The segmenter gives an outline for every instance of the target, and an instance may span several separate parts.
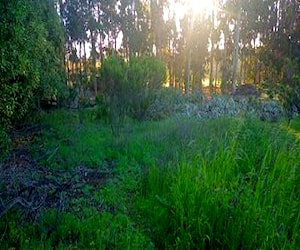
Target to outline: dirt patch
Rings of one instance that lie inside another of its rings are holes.
[[[84,199],[85,203],[100,208],[102,207],[93,199],[93,191],[103,188],[106,184],[114,175],[114,161],[107,160],[103,164],[102,168],[92,169],[85,166],[79,166],[71,170],[63,170],[51,169],[46,166],[40,166],[36,160],[32,156],[29,149],[34,137],[38,135],[35,130],[29,131],[26,130],[25,132],[15,131],[13,138],[13,149],[8,157],[4,162],[0,164],[0,218],[10,210],[14,208],[19,209],[26,220],[30,219],[37,220],[43,210],[50,208],[56,208],[60,211],[68,211],[79,210],[75,207],[77,203],[74,200]]]

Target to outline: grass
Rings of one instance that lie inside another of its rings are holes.
[[[93,120],[93,110],[89,110],[80,118],[76,112],[56,111],[42,116],[42,122],[50,126],[35,143],[32,151],[39,162],[57,170],[62,169],[72,170],[80,165],[95,169],[106,168],[106,161],[113,161],[115,174],[101,188],[97,189],[84,185],[83,190],[86,195],[80,198],[73,197],[72,206],[68,211],[58,212],[52,208],[46,209],[36,223],[18,222],[20,217],[18,210],[13,210],[0,220],[0,244],[6,248],[39,249],[149,249],[296,249],[300,244],[300,144],[294,133],[290,133],[279,123],[265,123],[250,117],[230,118],[223,118],[212,120],[197,120],[189,118],[170,118],[164,121],[137,123],[133,121],[127,121],[118,138],[113,137],[108,125]],[[300,132],[299,120],[295,119],[291,124],[292,130]],[[92,203],[87,201],[87,196],[92,198]],[[102,209],[97,209],[100,203]]]

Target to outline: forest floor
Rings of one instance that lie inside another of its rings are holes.
[[[247,120],[249,118],[219,118],[215,120],[169,119],[163,121],[137,123],[133,121],[126,121],[119,137],[113,137],[108,124],[94,120],[93,111],[89,110],[85,113],[84,119],[78,117],[77,111],[58,111],[42,114],[38,122],[30,122],[12,131],[12,150],[9,156],[0,166],[0,244],[6,249],[166,249],[174,248],[183,249],[230,247],[248,249],[255,247],[266,249],[271,247],[296,246],[300,243],[300,199],[299,195],[300,165],[299,141],[300,119],[293,120],[289,129],[284,122],[275,123]]]

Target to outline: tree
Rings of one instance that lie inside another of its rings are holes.
[[[0,76],[0,116],[1,130],[0,134],[4,135],[8,128],[15,123],[20,121],[28,111],[33,104],[34,94],[41,98],[51,92],[48,88],[59,88],[52,86],[52,80],[58,75],[63,75],[61,56],[62,48],[57,44],[61,44],[61,36],[57,14],[54,10],[54,1],[43,1],[39,2],[32,0],[20,1],[22,0],[15,0],[9,1],[1,0],[0,9]],[[6,143],[0,143],[1,148]]]

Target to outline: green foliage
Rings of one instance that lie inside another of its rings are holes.
[[[39,69],[40,81],[38,87],[35,91],[35,98],[37,102],[39,99],[46,100],[53,99],[57,101],[63,101],[67,96],[66,75],[64,64],[64,33],[63,26],[55,8],[54,7],[54,1],[45,1],[36,6],[39,11],[39,20],[45,29],[44,36],[45,37],[44,42],[42,45],[39,57],[41,62]]]
[[[165,81],[167,76],[167,73],[165,64],[159,59],[155,57],[151,56],[147,57],[144,57],[140,62],[138,61],[139,64],[144,67],[145,75],[145,80],[149,89],[153,89],[160,88]]]
[[[126,71],[127,71],[127,66],[124,60],[116,55],[113,55],[104,60],[100,70],[101,79],[103,87],[103,91],[105,102],[107,106],[109,121],[111,125],[112,130],[115,135],[118,135],[120,131],[120,127],[124,121],[125,117],[128,112],[130,104],[130,86],[128,86]]]
[[[282,84],[278,90],[278,94],[279,98],[283,104],[287,113],[289,119],[290,119],[296,114],[300,112],[300,74],[295,74],[297,75],[293,75],[292,79],[288,82],[284,84]]]
[[[108,108],[105,102],[104,95],[102,94],[103,95],[98,95],[95,100],[96,106],[97,104],[95,118],[97,120],[103,120],[104,122],[108,122]]]
[[[54,209],[50,209],[44,213],[38,222],[34,225],[27,223],[21,226],[15,223],[16,216],[6,218],[6,226],[4,219],[0,224],[0,230],[6,228],[9,238],[5,238],[5,242],[1,239],[2,246],[6,249],[18,248],[25,249],[72,249],[76,248],[83,249],[153,249],[149,241],[135,226],[128,216],[119,213],[115,214],[107,212],[99,212],[93,209],[84,208],[78,216],[72,213],[60,213]]]
[[[289,120],[293,118],[294,115],[300,112],[300,76],[297,71],[298,65],[298,61],[287,58],[284,60],[285,64],[281,68],[279,72],[283,72],[282,76],[277,82],[269,81],[271,80],[266,80],[263,85],[267,91],[271,98],[276,98],[280,101],[284,108],[287,116]]]
[[[104,61],[100,71],[103,88],[104,102],[107,106],[108,115],[110,123],[115,134],[119,134],[120,127],[127,115],[140,120],[144,118],[146,110],[149,105],[153,91],[153,90],[161,87],[166,76],[166,69],[161,61],[153,57],[137,58],[133,58],[128,62],[126,62],[121,58],[116,55],[112,55],[105,60]]]
[[[26,1],[14,0],[16,1],[5,1],[0,6],[1,17],[0,18],[0,106],[1,127],[3,127],[1,134],[5,137],[3,131],[7,130],[9,126],[19,121],[24,117],[28,110],[32,107],[34,98],[44,97],[50,95],[57,94],[58,85],[54,86],[55,82],[62,84],[62,78],[58,77],[64,75],[64,70],[61,63],[57,56],[58,45],[55,40],[58,37],[62,38],[62,32],[57,36],[59,23],[53,1],[42,2],[30,0]],[[59,55],[62,55],[62,49]],[[56,91],[51,90],[56,89]]]
[[[298,132],[299,134],[300,132],[300,118],[299,116],[297,117],[291,121],[290,128],[291,128]]]
[[[131,87],[132,91],[131,97],[131,114],[135,119],[141,120],[145,118],[146,112],[150,104],[154,99],[155,92],[161,88],[166,78],[166,67],[162,61],[152,56],[139,58],[139,57],[132,58],[129,62],[129,66],[127,74],[128,82]]]
[[[166,118],[171,116],[177,113],[181,113],[181,108],[184,104],[185,102],[185,98],[183,94],[179,90],[172,88],[162,88],[154,91],[153,90],[151,101],[148,106],[146,112],[145,118],[151,120],[157,120]]]
[[[300,166],[297,162],[299,158],[299,145],[279,129],[255,120],[248,119],[244,121],[223,120],[219,125],[216,121],[201,122],[201,126],[194,122],[190,123],[197,128],[184,148],[178,151],[181,155],[178,161],[170,161],[167,166],[153,165],[149,169],[144,188],[144,200],[139,202],[144,204],[141,210],[141,216],[145,218],[148,227],[152,229],[152,236],[157,248],[164,249],[198,249],[237,248],[242,247],[248,249],[258,248],[263,249],[287,247],[291,248],[296,247],[300,240],[300,236],[298,231],[300,214],[296,209],[299,205],[299,194],[295,184],[299,177],[296,173]],[[177,141],[173,137],[164,142],[170,147],[176,150]],[[197,148],[193,155],[186,154],[193,147]],[[185,133],[180,137],[184,139]],[[213,135],[218,131],[218,135]]]

